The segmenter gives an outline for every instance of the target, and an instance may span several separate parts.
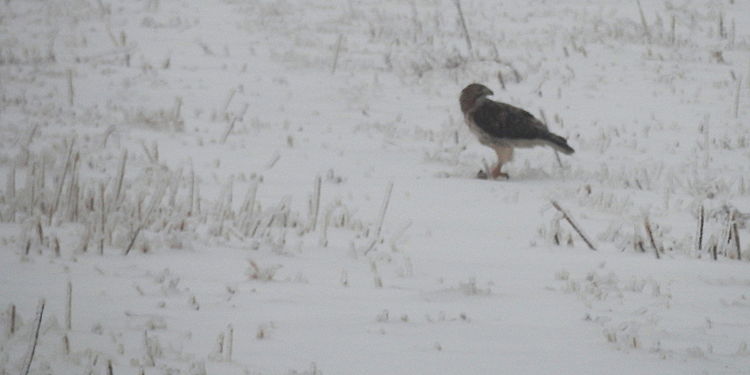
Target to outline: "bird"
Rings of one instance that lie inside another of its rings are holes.
[[[466,124],[470,130],[478,139],[480,143],[491,148],[496,152],[498,160],[491,170],[489,175],[494,179],[501,177],[509,180],[509,175],[501,170],[502,166],[512,160],[514,148],[529,148],[537,146],[549,146],[560,152],[569,155],[576,151],[569,146],[566,139],[549,131],[546,125],[525,110],[505,103],[494,101],[487,97],[495,94],[487,87],[478,83],[471,83],[462,90],[459,99],[460,106]],[[485,173],[480,171],[479,177],[486,177]]]

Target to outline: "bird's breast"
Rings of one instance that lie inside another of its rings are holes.
[[[489,134],[480,127],[474,122],[472,117],[469,112],[469,114],[465,115],[465,122],[469,128],[472,133],[476,136],[480,143],[485,145],[490,146],[498,142]]]

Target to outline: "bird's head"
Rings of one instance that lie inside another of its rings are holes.
[[[465,87],[462,91],[459,99],[462,111],[465,113],[474,106],[477,100],[484,97],[495,95],[492,91],[484,85],[476,83],[472,83]]]

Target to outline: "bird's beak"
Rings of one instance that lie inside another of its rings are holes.
[[[494,92],[492,90],[488,89],[486,91],[486,95],[489,96],[493,96],[494,94]]]

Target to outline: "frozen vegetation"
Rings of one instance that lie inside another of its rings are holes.
[[[743,0],[604,1],[292,0],[5,0],[0,3],[0,374],[735,374],[750,373],[750,6]],[[511,180],[490,181],[474,178],[496,156],[478,143],[464,124],[458,104],[459,90],[472,81],[490,86],[498,100],[528,109],[577,149],[569,158],[545,149],[520,150],[506,168]]]

